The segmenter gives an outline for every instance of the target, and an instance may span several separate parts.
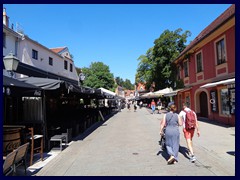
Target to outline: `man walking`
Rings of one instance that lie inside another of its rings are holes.
[[[186,140],[187,146],[189,150],[190,154],[190,160],[191,162],[195,162],[196,160],[196,158],[194,154],[193,148],[193,144],[192,140],[194,135],[195,129],[197,129],[197,134],[199,138],[200,135],[199,126],[198,124],[197,117],[196,113],[189,108],[188,108],[186,104],[184,102],[183,106],[183,110],[179,113],[180,118],[182,118],[183,124],[183,130],[184,136]],[[188,117],[190,117],[186,114],[191,112],[192,111],[194,117],[193,117],[195,122],[192,123],[194,123],[192,127],[189,126],[190,123],[186,121],[190,121]]]

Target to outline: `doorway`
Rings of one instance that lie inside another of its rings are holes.
[[[201,117],[205,117],[208,118],[208,105],[207,96],[206,92],[202,91],[199,96],[200,98],[200,115]]]

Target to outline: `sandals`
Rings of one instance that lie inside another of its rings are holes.
[[[173,164],[175,160],[174,156],[170,156],[170,157],[167,162],[169,164]]]

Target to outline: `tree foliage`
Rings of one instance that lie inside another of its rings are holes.
[[[134,86],[129,79],[127,79],[123,80],[122,78],[118,77],[116,77],[115,80],[117,84],[118,85],[124,88],[124,89],[133,90],[134,90]]]
[[[186,31],[181,34],[182,30],[181,28],[174,31],[166,30],[161,34],[159,38],[154,41],[154,46],[147,51],[145,55],[142,55],[138,58],[139,62],[135,79],[136,83],[141,82],[145,82],[148,89],[154,81],[155,83],[155,90],[162,89],[169,86],[175,88],[179,88],[183,83],[176,81],[176,66],[172,63],[185,48],[186,47],[185,43],[187,42],[187,37],[191,36],[190,31]]]
[[[142,55],[137,59],[140,61],[138,65],[136,77],[135,75],[135,81],[136,83],[140,82],[142,83],[146,83],[146,87],[150,87],[151,84],[153,80],[152,77],[152,71],[154,67],[153,66],[154,62],[152,52],[153,52],[153,48],[151,48],[147,51],[146,55]]]
[[[85,75],[85,79],[83,83],[84,86],[87,86],[93,88],[98,88],[102,87],[109,90],[113,90],[115,85],[114,78],[113,74],[111,73],[108,66],[101,62],[92,62],[89,68],[84,67],[84,68],[81,69],[84,75]]]
[[[115,80],[117,84],[118,85],[122,87],[123,87],[124,83],[124,80],[122,78],[118,77],[116,77]]]

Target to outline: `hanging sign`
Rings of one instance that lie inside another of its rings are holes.
[[[215,90],[213,91],[211,91],[210,94],[210,101],[209,101],[211,105],[211,108],[212,112],[218,112],[218,108],[217,97],[217,91]]]

